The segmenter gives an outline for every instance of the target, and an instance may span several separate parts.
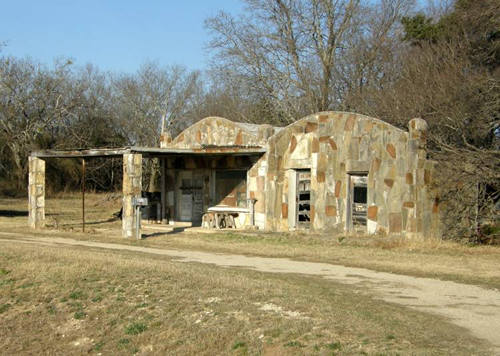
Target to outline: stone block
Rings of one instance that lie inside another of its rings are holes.
[[[373,221],[377,221],[378,207],[374,205],[369,207],[368,206],[367,213],[367,217],[368,219]]]
[[[239,146],[243,144],[243,141],[241,129],[236,136],[234,143],[235,145]]]
[[[281,210],[281,215],[283,219],[287,219],[288,217],[288,204],[286,203],[282,203]]]
[[[415,202],[407,201],[403,203],[403,207],[408,208],[414,208],[415,204],[413,203]]]
[[[292,135],[290,142],[289,148],[289,152],[292,153],[293,153],[297,145],[297,140],[295,135]]]
[[[258,191],[264,192],[265,186],[265,178],[261,176],[257,177],[257,187]]]
[[[431,177],[430,170],[426,169],[424,171],[424,183],[425,185],[429,185],[431,181]]]
[[[331,205],[327,205],[325,209],[325,212],[326,216],[331,217],[335,217],[337,212],[336,211],[336,207]]]
[[[371,167],[370,171],[373,173],[377,173],[379,171],[381,164],[381,160],[379,158],[375,158],[372,160]]]
[[[317,182],[320,183],[324,183],[325,181],[325,172],[321,171],[318,171],[317,174]]]
[[[315,137],[312,138],[311,147],[311,152],[314,153],[318,153],[319,151],[319,140]]]
[[[394,145],[390,143],[386,145],[386,150],[390,156],[391,157],[394,159],[396,158],[396,149]]]
[[[328,159],[327,154],[323,153],[319,153],[318,156],[317,169],[321,171],[326,171],[328,167]]]
[[[367,121],[369,122],[365,122],[364,129],[365,133],[367,133],[367,134],[371,132],[374,126],[374,123],[371,121]]]
[[[331,137],[328,141],[328,143],[329,143],[332,150],[336,150],[338,149],[336,144],[334,140]]]
[[[390,213],[389,216],[389,232],[392,233],[401,233],[402,231],[402,218],[401,213]]]
[[[345,123],[344,130],[345,131],[352,131],[355,125],[356,119],[356,115],[349,115]]]
[[[392,179],[386,179],[388,178],[384,179],[384,182],[387,187],[392,188],[394,184],[394,180]]]
[[[438,214],[439,212],[439,200],[438,198],[434,198],[433,204],[432,207],[432,213],[434,214]]]
[[[313,122],[307,122],[305,129],[305,132],[308,133],[315,132],[318,128],[318,124]]]
[[[346,168],[347,172],[368,172],[369,170],[369,163],[365,161],[356,160],[352,159],[350,159],[346,161]]]
[[[328,121],[329,117],[328,115],[322,114],[321,116],[320,114],[318,119],[320,123],[326,123]]]
[[[413,174],[409,172],[407,173],[406,174],[406,184],[410,184],[409,185],[413,184]]]
[[[341,189],[342,182],[340,181],[336,181],[335,186],[335,197],[340,197]]]

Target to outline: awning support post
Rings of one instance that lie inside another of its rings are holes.
[[[85,232],[85,192],[86,188],[85,184],[86,176],[86,165],[85,158],[83,158],[82,161],[82,231]]]

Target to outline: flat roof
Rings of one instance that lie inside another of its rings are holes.
[[[239,156],[260,155],[266,152],[265,148],[256,146],[214,146],[190,149],[130,146],[131,147],[110,148],[76,149],[60,150],[41,150],[32,152],[30,157],[47,158],[80,158],[103,157],[116,157],[132,153],[139,153],[146,157],[179,156],[211,156],[226,155]]]

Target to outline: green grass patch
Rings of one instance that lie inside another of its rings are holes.
[[[11,278],[6,280],[0,281],[0,287],[5,285],[12,284],[17,280]]]
[[[81,311],[78,311],[74,313],[74,319],[80,320],[85,318],[86,315],[85,312]]]
[[[19,288],[24,289],[39,285],[39,283],[27,282],[29,283],[25,283],[19,286]]]
[[[285,347],[297,347],[302,348],[307,346],[298,341],[294,340],[292,341],[290,341],[284,344]]]
[[[238,341],[233,344],[232,349],[234,350],[246,347],[246,343],[241,341]]]
[[[147,330],[147,326],[143,323],[136,323],[138,322],[128,325],[125,329],[125,334],[130,335],[137,335]]]
[[[0,314],[1,314],[9,309],[12,306],[8,303],[0,305]]]
[[[118,342],[118,344],[123,346],[124,345],[128,345],[130,342],[130,340],[126,338],[121,338]]]
[[[105,342],[103,341],[99,341],[101,342],[96,343],[93,348],[93,351],[99,352],[105,344]]]
[[[331,350],[340,350],[341,348],[341,343],[339,342],[332,342],[334,343],[330,343],[326,344],[326,347]]]
[[[70,299],[76,300],[84,298],[84,293],[81,291],[73,291],[69,296]]]
[[[51,305],[48,305],[47,308],[47,312],[52,315],[55,315],[56,311],[56,310],[55,306]]]

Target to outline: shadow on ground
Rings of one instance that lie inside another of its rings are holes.
[[[186,228],[187,227],[175,227],[170,231],[160,232],[156,232],[148,234],[142,234],[142,239],[145,239],[158,236],[170,235],[184,232]]]
[[[29,211],[19,210],[0,210],[0,217],[26,217],[29,215],[28,212]]]

